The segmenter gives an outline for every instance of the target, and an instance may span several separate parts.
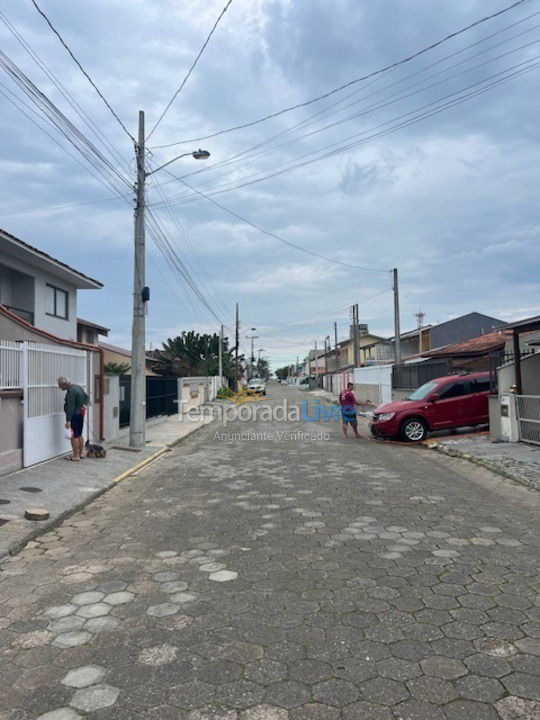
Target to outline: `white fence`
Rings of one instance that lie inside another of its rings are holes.
[[[21,344],[16,342],[0,340],[0,389],[17,389],[21,388],[21,371],[22,349]]]
[[[368,393],[368,388],[376,390],[378,397],[370,398],[373,402],[381,403],[391,402],[392,398],[392,365],[373,365],[354,369],[354,382],[356,386],[364,387]]]

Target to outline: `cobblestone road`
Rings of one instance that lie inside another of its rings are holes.
[[[540,495],[460,461],[417,448],[342,439],[338,424],[261,422],[206,427],[146,472],[125,482],[0,566],[0,720],[144,719],[177,720],[509,720],[540,718]],[[262,440],[216,439],[217,431],[274,433]],[[331,440],[314,442],[276,433],[328,431]],[[273,402],[304,397],[300,392],[272,387]]]

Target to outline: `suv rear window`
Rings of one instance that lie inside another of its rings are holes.
[[[484,379],[477,379],[471,380],[471,393],[487,392],[490,391],[490,381],[488,377]]]

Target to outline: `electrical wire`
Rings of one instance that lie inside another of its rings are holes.
[[[523,63],[519,63],[487,78],[450,93],[426,104],[343,139],[296,158],[294,163],[282,167],[273,172],[260,176],[254,175],[245,177],[242,182],[218,188],[210,192],[206,192],[207,197],[221,194],[246,187],[269,179],[342,153],[358,147],[376,138],[382,137],[415,124],[465,102],[515,78],[537,68],[536,56]],[[170,198],[169,201],[183,202],[193,200],[193,193]],[[328,151],[315,157],[310,157],[322,151]],[[352,143],[347,141],[366,136]],[[485,87],[476,87],[484,83]],[[471,92],[466,92],[473,88],[477,88]],[[341,144],[347,142],[346,146]],[[457,97],[461,92],[462,96]]]
[[[226,4],[220,13],[212,28],[190,68],[178,88],[160,116],[147,137],[148,140],[155,131],[174,102],[182,90],[193,71],[208,44],[218,25],[232,3],[233,0],[228,0]]]
[[[347,88],[410,62],[415,59],[456,37],[486,22],[502,15],[529,1],[530,0],[518,0],[512,4],[481,18],[458,30],[453,32],[408,56],[337,87],[319,96],[272,113],[255,120],[226,129],[204,136],[175,142],[164,145],[157,146],[153,149],[171,147],[181,144],[197,142],[209,139],[253,126],[300,108],[306,107],[329,97]]]
[[[316,252],[297,244],[287,240],[276,234],[266,230],[254,222],[231,210],[207,195],[192,186],[180,178],[173,175],[179,181],[195,193],[233,217],[252,227],[262,233],[288,246],[317,258],[333,264],[348,268],[370,272],[386,273],[389,270],[362,266],[338,260]]]

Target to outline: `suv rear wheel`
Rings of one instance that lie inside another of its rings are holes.
[[[427,425],[421,418],[413,417],[405,420],[402,424],[400,430],[400,436],[402,440],[409,442],[419,442],[423,440],[427,437]]]

